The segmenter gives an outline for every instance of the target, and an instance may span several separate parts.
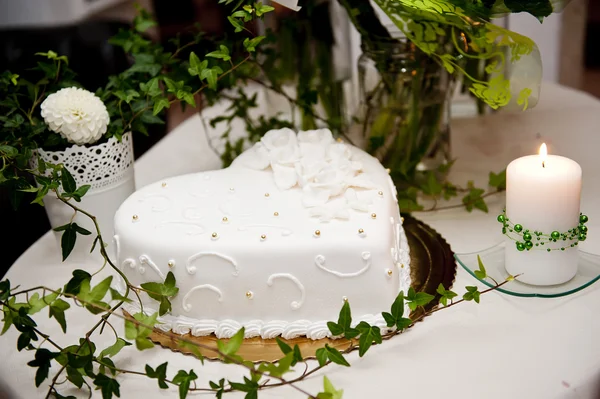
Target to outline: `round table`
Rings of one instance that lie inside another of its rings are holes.
[[[600,391],[600,284],[595,284],[573,295],[555,299],[521,298],[495,293],[484,294],[480,304],[466,303],[435,314],[406,333],[372,349],[361,359],[356,352],[348,356],[352,368],[331,366],[300,384],[303,388],[315,394],[322,388],[322,377],[325,373],[338,389],[344,389],[344,399],[397,397],[422,398],[597,398]],[[536,152],[542,140],[549,144],[550,151],[577,160],[584,172],[582,210],[589,215],[590,238],[580,247],[589,252],[600,253],[600,180],[598,150],[600,142],[600,102],[582,93],[551,84],[544,84],[540,105],[526,113],[497,113],[481,117],[463,117],[453,119],[453,153],[458,159],[451,173],[451,179],[458,183],[474,180],[476,184],[486,184],[488,171],[500,171],[514,158]],[[186,121],[135,163],[138,188],[168,176],[219,168],[219,157],[209,151],[201,119],[196,116]],[[502,239],[495,217],[503,206],[503,198],[499,196],[489,202],[490,214],[459,209],[414,214],[439,231],[457,252],[472,252],[490,247]],[[48,233],[24,253],[6,274],[13,286],[30,287],[41,284],[56,287],[67,281],[73,269],[92,266],[60,262],[58,247],[53,235]],[[128,346],[114,359],[117,365],[127,369],[142,370],[147,363],[154,367],[168,360],[171,378],[179,369],[195,368],[201,383],[221,376],[240,381],[244,372],[237,367],[213,362],[202,367],[196,359],[159,348],[140,352]],[[0,338],[0,375],[5,385],[19,398],[43,397],[47,389],[47,382],[38,389],[34,386],[34,369],[26,365],[33,357],[33,353],[16,351],[17,332],[12,329]],[[95,319],[79,308],[67,313],[68,331],[64,336],[55,321],[38,315],[40,329],[50,333],[59,344],[72,344],[87,331]],[[155,381],[132,375],[120,375],[121,397],[178,397],[176,389],[159,390]],[[288,387],[262,392],[260,398],[299,398],[304,397]],[[459,267],[454,288],[462,295],[465,285],[476,285],[476,280]],[[92,339],[100,349],[112,344],[115,339],[108,330]],[[66,390],[61,394],[87,398],[87,393]],[[224,110],[218,106],[205,111],[215,115]],[[122,333],[122,322],[114,320]]]

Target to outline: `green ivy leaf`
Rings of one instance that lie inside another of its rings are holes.
[[[451,300],[458,295],[454,292],[449,290],[446,290],[444,286],[440,283],[436,291],[441,297],[440,298],[440,303],[442,303],[442,305],[447,306],[448,302],[448,300]]]
[[[275,8],[271,6],[265,5],[261,4],[263,3],[258,3],[255,5],[256,15],[258,17],[260,17],[267,13],[275,10]]]
[[[497,174],[496,174],[492,172],[489,173],[489,186],[493,187],[500,191],[506,190],[506,169],[504,169],[504,170]]]
[[[49,370],[51,365],[51,360],[55,359],[60,353],[55,352],[51,352],[45,348],[41,348],[36,350],[35,359],[27,363],[30,367],[38,367],[35,377],[35,381],[36,387],[39,387],[44,380],[48,377]]]
[[[157,322],[158,312],[148,316],[141,312],[138,312],[132,317],[141,324],[137,325],[133,322],[129,320],[125,320],[125,337],[130,340],[135,340],[136,347],[138,350],[142,350],[151,348],[155,345],[148,339],[153,327]]]
[[[483,195],[485,191],[481,189],[473,187],[469,190],[468,194],[463,197],[462,201],[465,206],[466,210],[470,212],[474,209],[478,209],[486,213],[488,212],[488,207],[484,200]]]
[[[63,168],[61,172],[61,182],[63,189],[66,193],[71,193],[73,192],[77,189],[75,180],[74,179],[70,172],[65,168]]]
[[[77,295],[80,291],[83,281],[91,279],[91,275],[87,272],[79,269],[77,269],[72,272],[73,276],[65,286],[64,293],[70,295]]]
[[[223,356],[234,357],[239,349],[243,341],[245,330],[244,326],[241,329],[237,331],[235,335],[229,339],[229,340],[226,344],[221,340],[217,341],[218,348],[222,355]]]
[[[78,299],[83,303],[87,310],[94,314],[100,313],[109,309],[108,305],[102,301],[108,291],[113,278],[113,276],[109,276],[92,289],[90,286],[90,280],[85,280],[81,283],[80,290],[77,296]]]
[[[9,298],[11,289],[11,284],[9,280],[4,280],[0,282],[0,301],[5,301]]]
[[[254,52],[256,51],[256,47],[261,41],[265,39],[265,36],[258,36],[251,39],[247,38],[246,38],[243,43],[245,49],[249,52]]]
[[[359,356],[362,357],[369,349],[372,345],[373,342],[380,344],[382,343],[382,339],[380,329],[376,326],[372,326],[366,322],[363,321],[358,324],[357,328],[360,333],[359,344]]]
[[[119,337],[114,344],[106,348],[102,351],[101,352],[99,356],[100,358],[107,357],[111,357],[117,355],[123,348],[127,346],[131,346],[132,344]]]
[[[244,30],[244,25],[238,20],[232,16],[228,16],[227,18],[228,20],[235,29],[234,33],[238,33]]]
[[[86,194],[91,187],[91,185],[85,185],[81,186],[74,191],[71,195],[77,202],[80,202],[82,197]]]
[[[348,339],[352,339],[358,336],[358,331],[351,327],[352,318],[351,315],[351,310],[349,302],[345,301],[340,311],[337,323],[332,322],[328,322],[327,326],[334,336],[342,335]]]
[[[318,394],[317,397],[319,399],[342,399],[344,390],[336,390],[332,383],[330,381],[327,377],[328,376],[324,376],[324,391]]]
[[[156,370],[146,364],[145,369],[146,373],[149,378],[155,378],[158,380],[158,384],[161,389],[168,389],[168,385],[165,381],[167,378],[167,370],[168,362],[165,362],[157,367]]]
[[[72,383],[78,388],[81,389],[84,383],[84,379],[80,371],[77,369],[67,365],[66,369],[67,375],[67,379]]]
[[[208,87],[213,90],[217,90],[217,86],[218,76],[223,73],[222,69],[217,66],[213,66],[215,67],[204,69],[201,73],[200,78],[207,81]]]
[[[65,316],[65,311],[70,308],[70,304],[60,298],[55,300],[50,304],[49,311],[49,316],[50,318],[54,317],[61,327],[63,333],[66,333],[67,326]]]
[[[41,298],[38,293],[34,293],[28,300],[29,307],[28,314],[32,315],[39,312],[47,306],[51,305],[52,302],[58,297],[58,293],[52,293]]]
[[[327,356],[333,363],[341,365],[348,367],[350,367],[350,365],[346,360],[340,351],[336,349],[331,347],[327,344],[326,343],[325,347],[327,354]]]
[[[74,248],[76,241],[77,235],[77,231],[72,226],[72,224],[69,224],[67,229],[65,229],[62,235],[61,239],[62,261],[64,262],[68,257]]]
[[[382,315],[388,327],[392,327],[395,326],[398,330],[402,330],[408,327],[412,324],[412,320],[408,318],[403,318],[404,312],[404,294],[402,290],[397,296],[391,307],[391,313],[383,312]]]
[[[441,182],[438,179],[434,171],[430,171],[427,175],[427,179],[425,183],[421,188],[424,194],[431,196],[436,197],[442,194],[443,186]]]
[[[190,383],[198,378],[192,369],[189,373],[188,373],[183,370],[179,370],[177,374],[173,379],[173,383],[178,384],[179,386],[179,395],[180,399],[186,399],[189,390]]]
[[[291,347],[286,343],[283,341],[278,337],[276,337],[276,341],[280,349],[285,356],[293,351]]]
[[[487,273],[484,265],[479,255],[477,255],[477,257],[479,269],[474,271],[475,276],[479,279],[482,280],[483,280],[487,277]]]
[[[193,354],[200,360],[203,365],[204,363],[204,357],[200,351],[197,345],[188,342],[182,341],[181,340],[178,344],[180,348],[189,350],[192,354]]]
[[[480,301],[480,293],[477,287],[475,286],[466,286],[467,292],[463,295],[463,299],[466,301],[470,301],[474,300],[477,303],[481,302]]]
[[[326,363],[328,359],[328,353],[326,349],[324,348],[318,348],[316,352],[316,358],[318,361],[320,367],[323,367]]]
[[[214,58],[223,59],[223,61],[227,61],[231,60],[231,58],[229,50],[226,45],[219,45],[219,50],[213,51],[207,54],[206,53],[206,57],[210,57]]]
[[[116,301],[122,301],[126,303],[131,303],[134,301],[122,295],[116,290],[112,288],[109,288],[109,289],[111,296],[111,300]]]
[[[101,390],[103,399],[111,399],[114,393],[115,397],[120,397],[120,384],[114,379],[109,377],[104,374],[97,374],[93,382]]]
[[[199,57],[193,52],[190,53],[189,61],[190,67],[188,71],[191,76],[199,76],[203,70],[207,68],[208,66],[208,61],[200,61]]]
[[[267,373],[272,376],[278,378],[291,371],[291,366],[294,360],[294,355],[292,351],[284,357],[275,363],[263,363],[259,365],[258,370],[263,373]]]
[[[434,299],[434,296],[423,292],[417,292],[411,287],[408,292],[408,295],[404,298],[407,300],[409,308],[414,311],[418,306],[425,306]]]
[[[158,115],[162,110],[166,108],[166,109],[170,108],[170,102],[168,98],[166,97],[162,97],[156,98],[157,97],[154,98],[153,115]]]

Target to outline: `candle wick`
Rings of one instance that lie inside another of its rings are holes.
[[[545,161],[542,161],[542,165],[544,169],[545,167]]]

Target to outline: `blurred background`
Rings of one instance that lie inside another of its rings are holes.
[[[79,81],[90,90],[103,86],[108,76],[124,70],[129,66],[129,60],[106,41],[121,28],[129,25],[136,13],[134,2],[129,0],[0,0],[0,70],[18,71],[32,64],[32,57],[35,52],[52,50],[68,56],[72,67],[79,75]],[[501,22],[504,26],[530,37],[537,42],[542,54],[544,69],[544,79],[588,92],[600,98],[600,55],[595,45],[600,37],[600,0],[575,0],[563,13],[553,15],[542,24],[533,23],[530,15],[513,15]],[[207,33],[220,35],[230,28],[217,0],[137,0],[138,4],[156,15],[159,25],[149,33],[151,39],[166,43],[178,33],[198,22]],[[0,211],[5,232],[9,231],[13,241],[3,241],[0,275],[4,274],[20,254],[49,229],[44,210],[40,207],[23,207],[17,211],[12,210],[5,192],[0,191]],[[198,110],[188,109],[184,114],[175,107],[169,113],[166,125],[155,127],[148,138],[138,135],[134,141],[137,158],[187,117]],[[353,66],[360,52],[358,35],[352,28],[349,32]]]

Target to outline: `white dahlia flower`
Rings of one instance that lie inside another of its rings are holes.
[[[45,122],[52,131],[58,133],[70,142],[79,145],[88,144],[92,144],[99,140],[107,130],[107,126],[109,122],[109,115],[105,105],[95,94],[83,89],[73,87],[62,89],[55,93],[49,95],[41,105],[41,114]]]

